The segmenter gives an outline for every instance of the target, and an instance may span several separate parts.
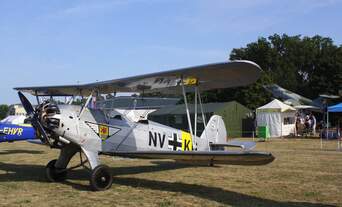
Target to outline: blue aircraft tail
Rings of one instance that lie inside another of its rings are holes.
[[[36,139],[36,135],[35,130],[31,125],[27,124],[17,124],[19,125],[14,124],[4,123],[0,123],[0,142],[11,142],[16,141],[27,140]]]

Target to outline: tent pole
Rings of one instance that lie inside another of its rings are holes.
[[[282,113],[280,114],[281,118],[281,137],[283,140],[283,114]]]
[[[341,134],[340,125],[340,118],[338,121],[338,125],[337,130],[338,128],[337,132],[337,136],[338,140],[337,138],[338,144],[338,150],[342,149],[341,148],[341,142],[340,144],[341,139],[340,132]]]
[[[329,126],[328,128],[329,119],[329,115],[328,108],[327,108],[326,123],[326,138],[328,141],[328,130]],[[323,149],[323,138],[321,134],[321,149]]]
[[[327,117],[326,130],[326,138],[328,141],[328,136],[329,122],[329,112],[327,108]]]

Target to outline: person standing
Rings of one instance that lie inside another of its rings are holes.
[[[310,115],[306,115],[305,118],[305,133],[308,134],[310,133],[311,127],[311,122]]]
[[[316,120],[315,116],[311,113],[310,116],[311,122],[312,132],[314,136],[316,133]]]

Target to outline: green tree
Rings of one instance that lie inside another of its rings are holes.
[[[256,83],[246,87],[216,91],[205,93],[204,98],[207,101],[221,101],[236,100],[250,108],[254,109],[270,100],[270,94],[264,90],[263,85],[274,83],[309,98],[315,98],[320,94],[337,94],[342,88],[342,46],[335,46],[331,38],[323,37],[317,35],[312,37],[301,37],[300,35],[292,36],[275,34],[267,38],[261,37],[255,42],[249,43],[245,47],[233,49],[229,58],[231,60],[250,60],[256,62],[263,70],[262,76]]]
[[[6,117],[9,110],[9,106],[4,104],[0,105],[0,120],[4,119]]]
[[[254,61],[262,67],[270,77],[272,82],[279,84],[283,87],[310,98],[315,98],[320,94],[324,93],[333,94],[337,94],[341,88],[342,72],[342,50],[341,46],[335,46],[331,38],[323,37],[318,35],[311,37],[292,36],[275,34],[267,38],[261,38],[255,43],[248,44],[246,48],[233,49],[230,58],[231,60],[240,59],[246,59]]]

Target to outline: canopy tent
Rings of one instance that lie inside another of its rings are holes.
[[[340,103],[335,105],[334,105],[327,108],[326,119],[326,132],[328,132],[329,126],[329,113],[333,113],[342,112],[342,103]],[[325,135],[328,136],[328,134]]]
[[[342,103],[341,103],[328,107],[328,111],[329,113],[332,112],[342,112]]]
[[[337,126],[336,134],[335,135],[333,131],[335,130],[330,130],[330,132],[333,132],[333,133],[329,133],[329,128],[331,126],[329,122],[329,114],[331,113],[335,113],[342,112],[342,103],[341,103],[334,105],[327,108],[326,119],[325,128],[326,126],[325,132],[323,131],[321,135],[325,135],[326,140],[327,139],[332,138],[336,138],[340,137],[340,128],[339,130],[340,123],[337,124],[338,128]],[[338,139],[338,149],[340,149],[340,139]],[[323,136],[321,136],[321,149],[323,146],[322,140]],[[330,134],[332,135],[329,135]]]
[[[331,127],[329,123],[329,113],[333,113],[342,112],[342,103],[340,103],[335,105],[334,105],[327,108],[326,119],[326,132],[325,130],[326,134],[325,133],[326,137],[327,139],[328,137],[329,126],[330,127]],[[340,125],[338,122],[338,126]]]
[[[295,117],[296,109],[276,99],[274,99],[274,100],[267,104],[258,108],[257,107],[256,114],[257,126],[267,126],[269,130],[270,137],[279,137],[286,136],[292,133],[295,133]]]

